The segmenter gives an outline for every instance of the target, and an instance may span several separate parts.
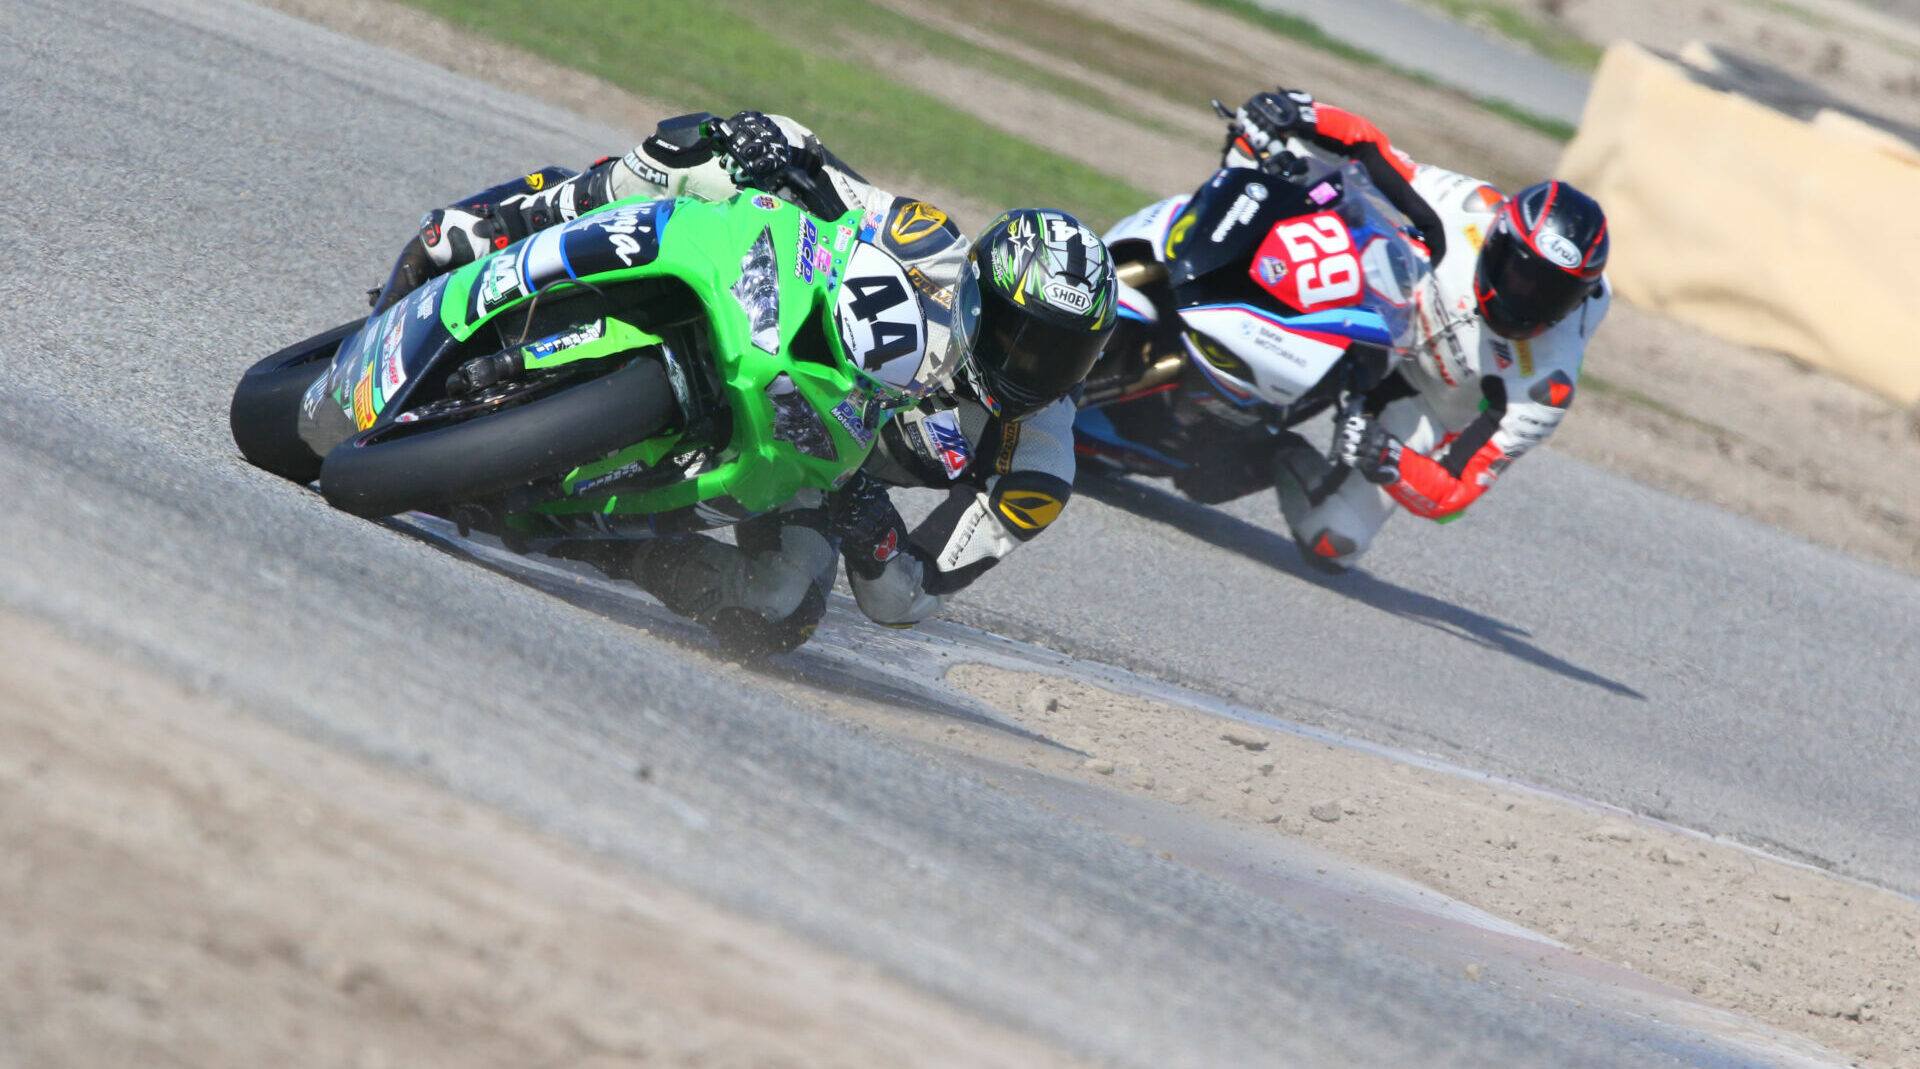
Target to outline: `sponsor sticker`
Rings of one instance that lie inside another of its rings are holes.
[[[803,218],[798,237],[798,254],[795,259],[795,274],[805,282],[811,284],[814,280],[816,268],[815,254],[818,250],[818,232],[812,220]]]
[[[765,193],[761,193],[754,196],[751,201],[754,207],[770,211],[778,209],[781,203],[777,198]]]
[[[1260,258],[1257,264],[1261,279],[1269,285],[1277,285],[1286,278],[1289,268],[1285,261],[1275,257],[1266,256]]]
[[[853,228],[845,226],[837,226],[832,249],[837,253],[842,253],[846,252],[855,236],[855,232]]]
[[[302,412],[305,419],[310,420],[314,419],[326,392],[330,379],[330,375],[322,375],[315,379],[306,392],[302,401]]]
[[[917,267],[908,267],[906,271],[907,276],[917,290],[944,308],[951,310],[954,297],[953,288],[942,286],[935,282]]]
[[[538,192],[544,189],[546,177],[543,173],[536,172],[526,176],[525,182],[530,191]]]
[[[999,510],[1004,518],[1018,529],[1029,531],[1040,531],[1055,521],[1065,504],[1053,496],[1041,492],[1020,490],[1006,493],[999,502]]]
[[[1551,232],[1543,232],[1538,236],[1537,243],[1546,259],[1558,266],[1570,270],[1578,267],[1582,259],[1581,253],[1576,245],[1562,235]]]
[[[1569,404],[1574,392],[1574,383],[1563,371],[1555,371],[1547,378],[1534,386],[1530,393],[1532,399],[1538,403],[1554,408],[1564,408]]]
[[[364,430],[372,426],[377,416],[373,403],[373,376],[369,367],[369,373],[360,380],[353,394],[353,406],[356,429]]]
[[[406,319],[403,314],[396,313],[391,316],[390,325],[382,340],[381,351],[378,363],[383,370],[382,374],[384,379],[386,366],[399,364],[401,345],[404,335]],[[405,380],[404,371],[400,371],[398,385]]]
[[[640,157],[637,150],[631,150],[623,158],[623,165],[639,177],[657,186],[665,188],[669,185],[669,176],[664,172],[650,165]]]
[[[1323,181],[1310,190],[1308,196],[1315,204],[1323,206],[1335,199],[1338,193],[1331,183]]]
[[[860,407],[856,406],[851,396],[842,401],[830,411],[833,416],[862,448],[870,446],[873,442],[874,434],[865,421]]]
[[[1165,248],[1168,255],[1175,255],[1184,246],[1196,216],[1190,212],[1183,212],[1175,221],[1170,228]]]
[[[895,243],[905,246],[926,238],[946,225],[949,219],[945,212],[924,202],[912,201],[902,206],[895,214],[888,228],[889,235]]]
[[[547,359],[564,350],[601,339],[605,333],[605,321],[597,321],[575,331],[541,340],[526,347],[525,351],[527,359],[536,361]]]
[[[1048,282],[1043,289],[1043,296],[1048,303],[1077,314],[1084,314],[1090,309],[1093,298],[1091,293],[1086,287],[1068,283],[1058,278]]]
[[[1236,199],[1226,214],[1210,235],[1212,243],[1219,243],[1236,227],[1251,221],[1259,211],[1260,200],[1249,195],[1247,191],[1243,191]]]
[[[391,402],[408,379],[400,354],[397,352],[383,357],[380,366],[381,391],[384,401]]]
[[[480,282],[479,291],[483,310],[489,311],[508,303],[520,296],[521,290],[516,258],[502,256],[490,261]]]
[[[942,465],[949,479],[955,479],[966,470],[971,461],[971,448],[960,428],[957,415],[952,411],[943,411],[927,417],[921,424],[927,436],[935,457]]]
[[[1023,424],[1015,422],[1002,424],[1000,445],[995,462],[995,470],[1001,474],[1011,473],[1014,458],[1018,445]]]
[[[872,557],[876,562],[885,563],[890,561],[899,555],[899,541],[897,529],[890,529],[882,539],[874,546]]]

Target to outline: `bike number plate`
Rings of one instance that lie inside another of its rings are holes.
[[[1363,295],[1363,270],[1346,223],[1335,212],[1321,212],[1285,220],[1275,225],[1254,256],[1249,272],[1254,281],[1288,306],[1304,313],[1339,308],[1359,303]]]

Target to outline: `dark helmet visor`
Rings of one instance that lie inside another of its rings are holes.
[[[1476,266],[1476,292],[1483,318],[1496,333],[1513,340],[1538,335],[1570,313],[1590,294],[1597,283],[1552,264],[1529,248],[1519,236],[1507,231],[1487,240]]]
[[[993,287],[978,287],[981,313],[971,332],[970,361],[1002,417],[1015,420],[1040,409],[1063,397],[1084,379],[1104,345],[1107,334],[1090,332],[1084,324],[1062,326],[1015,306]]]

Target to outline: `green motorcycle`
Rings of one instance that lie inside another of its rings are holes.
[[[246,372],[231,401],[231,429],[244,457],[261,468],[302,483],[315,480],[331,505],[367,518],[418,510],[497,535],[512,549],[594,560],[614,559],[622,542],[732,524],[780,506],[804,490],[834,488],[860,468],[886,418],[917,401],[952,372],[944,352],[929,353],[928,322],[902,265],[880,247],[859,211],[826,220],[767,193],[748,190],[722,203],[690,199],[618,201],[533,235],[430,282],[378,315],[315,336],[268,357]]]

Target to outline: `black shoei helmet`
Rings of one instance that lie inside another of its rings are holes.
[[[1574,310],[1595,288],[1607,261],[1609,246],[1605,214],[1595,201],[1566,182],[1551,181],[1529,186],[1505,201],[1499,208],[1476,265],[1474,286],[1479,312],[1489,328],[1506,339],[1536,337]]]
[[[974,242],[956,284],[951,340],[959,355],[963,376],[979,401],[997,416],[1013,420],[1021,419],[1063,397],[1086,377],[1116,323],[1116,283],[1108,250],[1098,236],[1067,213],[1052,210],[1020,209],[1002,214]]]

